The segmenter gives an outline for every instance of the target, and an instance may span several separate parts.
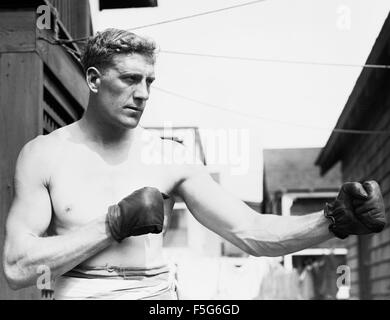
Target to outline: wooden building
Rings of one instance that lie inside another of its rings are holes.
[[[374,179],[379,182],[383,193],[387,215],[389,222],[390,199],[390,68],[364,68],[361,72],[337,123],[336,128],[367,131],[366,133],[356,134],[333,132],[318,158],[316,163],[321,167],[322,174],[328,172],[336,163],[341,162],[342,170],[342,180],[347,181],[361,181]],[[347,238],[348,248],[348,264],[351,268],[352,274],[351,279],[352,283],[351,294],[353,298],[368,299],[390,299],[390,227],[388,226],[382,233],[365,236],[351,236]],[[367,60],[366,64],[390,65],[390,14],[386,20]]]
[[[4,237],[4,227],[7,215],[14,195],[13,186],[14,168],[17,157],[24,144],[38,135],[48,133],[64,125],[69,124],[81,117],[87,104],[88,98],[88,91],[80,64],[70,51],[79,52],[79,48],[73,44],[65,46],[51,44],[52,40],[57,36],[63,39],[68,39],[84,37],[92,34],[92,27],[88,0],[54,0],[50,1],[38,0],[25,1],[15,0],[1,0],[0,5],[0,139],[0,223],[1,227],[0,236],[0,245],[3,249]],[[30,299],[39,297],[36,289],[32,288],[24,290],[14,291],[9,288],[3,276],[3,270],[0,270],[0,299]],[[47,5],[50,11],[47,28],[40,28],[36,21],[44,12],[37,9],[43,5]]]

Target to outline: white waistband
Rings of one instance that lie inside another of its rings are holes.
[[[95,277],[89,273],[86,277],[70,276],[72,273],[59,277],[55,282],[54,297],[56,300],[79,299],[111,299],[109,300],[124,299],[132,300],[139,299],[144,299],[165,293],[170,291],[175,292],[176,288],[175,273],[168,269],[168,271],[159,273],[155,275],[142,274],[138,276],[134,274],[129,274],[122,276],[103,276]]]

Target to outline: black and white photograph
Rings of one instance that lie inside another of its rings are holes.
[[[390,300],[390,0],[1,0],[0,9],[0,300],[154,300],[144,312],[151,316],[207,316],[240,317],[240,302],[258,300],[298,301],[321,300]],[[178,301],[202,301],[191,308],[179,307]]]

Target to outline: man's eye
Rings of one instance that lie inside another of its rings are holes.
[[[122,80],[127,83],[130,83],[131,84],[136,82],[140,80],[137,77],[133,76],[125,76],[127,77],[123,77]]]

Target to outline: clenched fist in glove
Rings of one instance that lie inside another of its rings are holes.
[[[160,192],[158,189],[151,187],[144,187],[144,188],[137,190],[123,199],[117,204],[109,207],[107,217],[107,224],[112,236],[116,241],[121,242],[124,238],[141,235],[149,233],[159,233],[163,230],[164,212],[164,207],[163,200],[170,197]]]
[[[386,220],[384,204],[379,185],[374,181],[367,181],[362,184],[355,182],[350,182],[343,184],[337,197],[332,203],[325,205],[325,216],[332,221],[328,229],[337,237],[343,239],[350,235],[361,235],[375,232],[379,232],[383,230],[386,224]]]

